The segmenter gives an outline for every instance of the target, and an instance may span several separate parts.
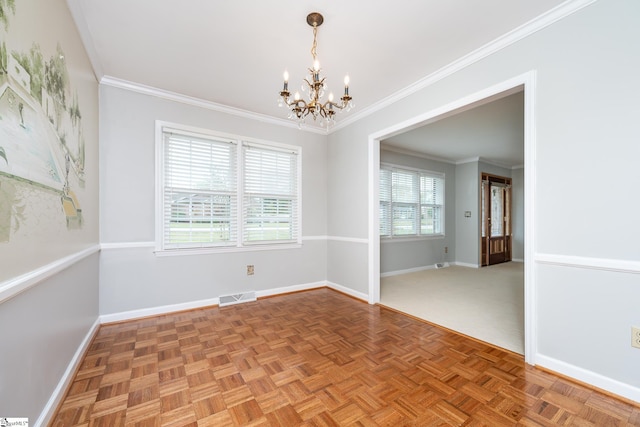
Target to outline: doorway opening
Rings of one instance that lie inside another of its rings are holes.
[[[380,142],[386,139],[463,110],[472,108],[480,103],[503,97],[507,93],[524,92],[524,180],[523,234],[524,248],[521,256],[524,262],[524,350],[525,362],[533,364],[536,352],[535,317],[536,313],[535,296],[535,272],[532,264],[533,260],[534,237],[533,233],[535,196],[533,191],[535,179],[534,161],[535,147],[535,71],[530,71],[422,114],[369,135],[368,154],[369,176],[369,229],[368,249],[369,303],[375,304],[380,302],[380,276],[381,278],[379,204]],[[476,263],[481,258],[477,253]],[[478,228],[481,223],[478,218]]]

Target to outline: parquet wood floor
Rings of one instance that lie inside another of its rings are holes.
[[[215,307],[102,326],[90,346],[73,381],[51,424],[57,426],[474,426],[640,426],[640,408],[526,365],[521,356],[469,339],[378,306],[371,306],[325,288],[221,308]]]

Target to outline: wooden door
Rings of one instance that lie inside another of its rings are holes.
[[[511,257],[512,232],[511,227],[511,179],[507,177],[502,177],[483,173],[481,190],[482,196],[482,226],[481,235],[482,259],[481,265],[484,266],[510,261]]]

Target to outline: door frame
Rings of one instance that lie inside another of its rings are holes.
[[[470,108],[475,104],[496,97],[505,96],[505,92],[514,93],[524,88],[524,176],[524,267],[525,363],[536,365],[537,345],[537,326],[536,286],[534,260],[535,236],[534,232],[535,198],[535,168],[536,136],[535,115],[536,71],[532,70],[434,109],[371,134],[368,138],[368,190],[369,196],[368,225],[368,303],[373,304],[380,303],[380,246],[379,223],[379,179],[380,157],[380,140],[414,129],[435,118],[448,115],[466,108]]]
[[[504,238],[503,246],[504,250],[509,255],[505,255],[506,259],[500,262],[512,261],[512,245],[513,247],[512,222],[512,178],[497,175],[480,171],[480,177],[481,207],[480,211],[481,223],[479,239],[481,244],[480,257],[480,267],[492,265],[491,260],[491,241],[493,237],[491,235],[491,215],[484,204],[490,203],[491,183],[502,184],[498,186],[506,189],[505,193],[506,197],[503,200],[503,205],[509,212],[503,212],[503,224]],[[489,183],[486,190],[484,186],[485,180]],[[483,228],[487,236],[482,235]],[[486,236],[487,240],[483,241]]]

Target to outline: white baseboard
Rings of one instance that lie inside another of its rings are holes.
[[[82,361],[82,359],[100,325],[100,319],[97,318],[87,333],[84,338],[67,367],[63,375],[37,420],[34,425],[37,427],[48,425],[54,416],[59,404],[65,396],[66,391],[73,378],[77,368]]]
[[[476,269],[480,268],[480,265],[476,264],[466,263],[456,261],[451,263],[452,265],[465,267],[472,268],[476,268]]]
[[[594,372],[587,370],[541,354],[536,354],[535,359],[536,365],[577,380],[622,397],[640,403],[640,389]]]
[[[513,262],[524,263],[524,259],[517,258],[513,258],[511,261]]]
[[[332,282],[327,282],[327,287],[361,300],[368,303],[368,295],[343,286]]]
[[[313,289],[320,288],[327,286],[327,282],[321,281],[319,282],[299,285],[295,285],[286,287],[275,288],[267,290],[260,291],[256,291],[256,296],[259,298],[279,295],[288,293],[304,291]]]
[[[219,305],[219,297],[182,303],[134,310],[123,312],[101,315],[100,320],[103,324],[130,320],[188,310],[211,306]],[[255,291],[257,298],[265,297],[313,289],[327,286],[325,281],[313,283],[277,288],[259,291]],[[249,289],[243,289],[243,291],[252,291]]]
[[[161,306],[134,310],[123,312],[108,314],[104,314],[99,317],[102,324],[138,319],[140,318],[165,314],[175,312],[199,308],[208,306],[219,305],[219,298],[208,299],[188,302]]]
[[[382,273],[380,275],[381,278],[411,273],[428,270],[437,268],[434,266],[436,265],[431,265],[427,266],[424,266],[407,269],[388,272]]]

